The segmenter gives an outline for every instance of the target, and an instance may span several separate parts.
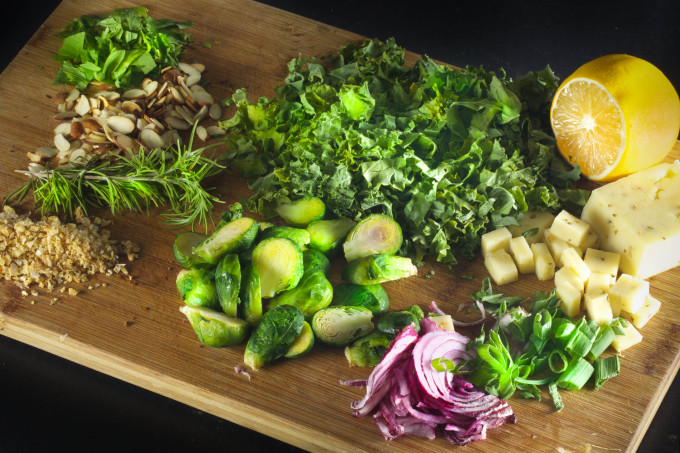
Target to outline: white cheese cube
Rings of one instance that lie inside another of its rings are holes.
[[[625,333],[622,335],[616,335],[614,339],[611,344],[614,349],[618,352],[621,352],[630,347],[641,342],[642,340],[642,336],[631,323],[628,323],[627,327],[623,328]]]
[[[588,248],[599,249],[600,247],[600,241],[597,235],[592,228],[588,228],[588,233],[582,242],[577,246],[582,250],[587,250]]]
[[[587,235],[590,227],[588,223],[574,216],[565,210],[562,210],[555,218],[550,228],[552,233],[559,238],[565,241],[572,246],[578,246],[583,242]]]
[[[561,285],[556,287],[556,295],[561,299],[561,306],[564,311],[569,317],[574,318],[580,311],[580,306],[582,294],[579,290],[568,283],[564,283]]]
[[[622,274],[612,286],[608,292],[613,314],[616,317],[620,316],[622,312],[632,313],[636,313],[644,303],[646,298],[649,294],[649,282],[632,276],[627,274]]]
[[[561,256],[562,266],[571,268],[584,282],[588,279],[591,272],[590,270],[575,248],[569,247],[563,251]]]
[[[518,217],[518,221],[519,225],[507,226],[513,237],[523,236],[525,232],[536,231],[535,233],[525,237],[528,243],[532,244],[536,242],[543,242],[544,230],[550,227],[553,222],[555,216],[551,213],[546,211],[530,211],[524,213]]]
[[[490,275],[496,284],[500,285],[512,282],[518,280],[518,271],[514,261],[510,255],[505,250],[502,249],[485,256],[484,263]]]
[[[552,233],[552,229],[545,229],[544,236],[545,242],[549,249],[558,268],[563,266],[561,259],[564,250],[570,248],[574,248],[582,257],[582,251],[579,247],[572,246],[562,239],[556,236]]]
[[[554,278],[555,268],[555,262],[548,248],[545,243],[539,242],[530,245],[534,258],[535,272],[539,280],[548,280]]]
[[[582,293],[584,292],[585,286],[584,280],[578,275],[569,267],[565,266],[555,272],[554,276],[555,282],[555,286],[559,286],[564,283],[568,283],[575,287]]]
[[[525,237],[521,236],[513,237],[510,241],[509,251],[515,262],[520,273],[524,274],[533,273],[535,269],[534,258],[530,246]]]
[[[590,224],[600,240],[602,249],[621,254],[620,271],[633,276],[645,279],[680,265],[680,160],[673,163],[663,163],[620,179],[593,190],[583,210],[581,218]]]
[[[485,256],[499,250],[504,250],[508,252],[510,240],[512,236],[510,232],[506,227],[502,227],[493,231],[483,234],[481,238],[481,244],[482,256]]]
[[[440,315],[436,316],[431,316],[426,319],[433,321],[437,326],[437,330],[446,330],[455,331],[455,329],[451,315]]]
[[[588,319],[592,320],[601,326],[610,322],[613,318],[613,316],[607,292],[586,292],[584,296],[584,304],[588,318]]]
[[[613,277],[617,277],[620,258],[620,254],[591,248],[588,248],[585,254],[584,261],[587,266],[592,272],[607,273]]]
[[[661,303],[658,299],[655,298],[648,294],[642,306],[636,312],[631,315],[631,320],[634,326],[638,329],[642,329],[647,322],[659,311]]]
[[[591,272],[585,285],[585,292],[608,292],[615,280],[611,275],[607,273],[595,272]]]

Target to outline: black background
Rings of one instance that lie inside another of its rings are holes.
[[[611,1],[475,2],[449,1],[429,2],[353,1],[331,2],[300,0],[262,2],[367,36],[383,39],[393,36],[401,47],[459,66],[479,66],[496,71],[503,68],[511,78],[549,65],[563,79],[586,61],[608,53],[627,53],[646,59],[660,68],[680,92],[680,0]],[[27,451],[176,451],[185,450],[240,451],[247,447],[252,450],[297,451],[294,448],[189,407],[17,342],[0,335],[0,452]],[[4,4],[0,69],[5,67],[57,5],[57,1],[37,3],[23,1]],[[638,450],[644,452],[680,452],[677,429],[680,404],[680,379],[676,378]]]

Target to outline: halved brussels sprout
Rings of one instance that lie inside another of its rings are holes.
[[[309,323],[305,321],[300,333],[288,350],[283,356],[287,358],[298,358],[308,353],[312,348],[314,344],[314,335]]]
[[[261,294],[262,298],[270,298],[280,292],[294,288],[298,284],[303,273],[303,255],[296,243],[286,238],[269,238],[258,243],[255,247],[252,254],[252,263],[260,276]]]
[[[241,268],[238,255],[234,254],[226,254],[219,262],[215,270],[215,283],[219,302],[222,309],[226,315],[236,317],[238,312],[237,308],[240,302],[239,295],[241,283]]]
[[[242,318],[246,320],[251,326],[256,326],[261,320],[263,311],[260,284],[260,278],[258,272],[251,263],[243,265],[240,293],[240,297],[241,303],[240,310]]]
[[[351,283],[339,283],[334,290],[334,294],[333,305],[340,306],[359,306],[367,308],[371,310],[374,316],[378,316],[383,314],[389,309],[389,301],[387,293],[382,286],[378,284],[372,285],[359,285]]]
[[[375,367],[380,361],[389,347],[395,336],[378,331],[374,331],[365,336],[358,339],[345,348],[345,355],[348,361],[350,367],[356,366],[363,367]]]
[[[179,233],[176,237],[173,246],[173,254],[177,262],[185,268],[190,268],[207,264],[199,256],[194,253],[193,249],[207,238],[206,235],[191,231]]]
[[[311,273],[305,273],[299,282],[294,288],[279,294],[269,301],[268,307],[271,308],[280,305],[293,305],[299,308],[303,313],[306,319],[308,319],[319,310],[330,305],[333,298],[333,288],[323,272],[318,271]]]
[[[403,328],[412,324],[414,325],[414,330],[419,333],[420,329],[420,321],[416,314],[410,311],[406,311],[389,312],[377,322],[376,327],[379,331],[392,335],[396,335],[400,333]]]
[[[201,268],[194,268],[190,269],[184,269],[179,272],[176,278],[176,285],[183,300],[187,305],[194,306],[200,306],[212,308],[217,308],[219,305],[214,278],[214,274],[213,270]]]
[[[417,275],[417,268],[408,257],[379,254],[362,258],[349,262],[342,272],[342,279],[348,282],[360,285],[371,285],[404,278]]]
[[[260,233],[259,240],[262,240],[273,237],[288,238],[297,244],[303,252],[307,247],[310,242],[310,233],[305,229],[286,226],[273,226],[266,229]]]
[[[179,309],[186,316],[201,342],[208,346],[219,348],[241,344],[246,338],[249,331],[249,325],[244,321],[235,317],[231,317],[217,311],[204,307],[192,307],[185,305]]]
[[[403,239],[402,231],[400,226],[395,220],[388,216],[383,214],[371,214],[358,222],[350,231],[347,236],[343,245],[345,257],[348,262],[364,257],[379,254],[393,255],[397,253],[402,245]]]
[[[312,249],[308,249],[303,252],[303,266],[305,274],[319,271],[324,273],[324,274],[329,277],[331,268],[330,262],[326,256],[322,253],[316,250]]]
[[[245,348],[244,363],[254,370],[258,369],[266,363],[285,355],[300,334],[304,324],[304,315],[297,307],[290,305],[280,305],[266,312],[261,321],[251,335]]]
[[[287,224],[296,227],[304,228],[312,222],[323,218],[325,214],[325,204],[319,197],[306,197],[290,203],[283,203],[276,207],[275,210]]]
[[[211,264],[216,264],[222,256],[228,253],[238,253],[250,247],[254,241],[258,231],[257,223],[254,219],[246,217],[241,217],[224,224],[217,229],[204,241],[194,248],[194,253],[207,262]]]
[[[339,219],[318,220],[309,224],[305,229],[309,232],[310,238],[309,247],[317,250],[329,256],[334,256],[339,250],[341,245],[347,236],[349,232],[356,224],[353,220],[345,218],[337,218]]]
[[[374,328],[372,321],[372,312],[368,309],[363,307],[343,306],[330,306],[316,312],[312,318],[311,326],[317,338],[327,344],[338,346],[346,346],[358,338],[364,336]]]

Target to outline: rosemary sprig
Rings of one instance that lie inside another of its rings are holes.
[[[109,207],[113,216],[120,211],[147,212],[150,208],[168,205],[168,210],[163,215],[165,224],[178,228],[199,223],[207,230],[208,222],[212,220],[213,204],[223,202],[209,192],[212,188],[203,188],[204,180],[221,172],[225,168],[216,159],[202,156],[204,152],[215,144],[193,150],[193,133],[188,145],[175,144],[166,149],[140,149],[138,153],[125,156],[117,156],[113,161],[96,157],[83,165],[70,168],[47,169],[40,172],[16,171],[31,176],[26,183],[8,195],[3,204],[19,202],[32,190],[35,204],[43,215],[53,213],[64,213],[72,216],[78,206],[86,214],[88,206]]]

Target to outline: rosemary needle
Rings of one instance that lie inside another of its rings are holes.
[[[203,152],[214,145],[193,149],[193,135],[188,146],[176,144],[166,149],[140,149],[138,153],[127,156],[117,156],[113,161],[95,157],[85,164],[69,168],[47,169],[40,172],[16,171],[31,176],[28,181],[9,195],[3,203],[19,202],[32,190],[35,204],[43,215],[49,213],[64,213],[72,216],[76,208],[81,208],[86,214],[88,206],[109,207],[113,216],[120,211],[145,212],[154,207],[167,206],[167,211],[163,215],[165,223],[173,227],[195,226],[196,222],[207,229],[212,217],[213,204],[222,202],[201,184],[207,179],[225,169],[217,160],[203,156]]]

